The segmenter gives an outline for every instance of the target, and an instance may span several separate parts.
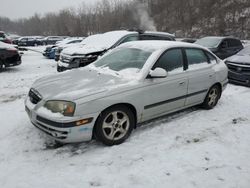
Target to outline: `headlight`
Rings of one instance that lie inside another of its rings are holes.
[[[75,107],[75,103],[67,101],[47,101],[44,106],[46,108],[54,113],[60,113],[65,116],[72,116],[74,115]]]

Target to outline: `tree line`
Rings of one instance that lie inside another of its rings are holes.
[[[21,35],[42,35],[46,36],[51,35],[78,36],[86,36],[97,33],[120,29],[130,29],[134,28],[146,30],[155,30],[174,33],[179,37],[199,37],[207,35],[232,35],[244,39],[250,38],[250,0],[189,0],[185,1],[181,0],[111,0],[102,0],[94,6],[89,6],[83,3],[77,8],[64,9],[56,13],[48,13],[43,16],[36,14],[28,18],[22,18],[15,20],[11,20],[5,17],[0,17],[0,30]]]

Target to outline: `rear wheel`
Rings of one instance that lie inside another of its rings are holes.
[[[221,90],[219,86],[217,85],[215,85],[211,87],[202,105],[205,109],[210,109],[214,108],[217,104],[219,99],[220,99],[221,94]]]
[[[116,145],[123,143],[130,135],[135,125],[135,119],[134,115],[128,107],[121,105],[120,106],[116,106],[108,109],[101,113],[96,122],[94,133],[97,139],[98,140],[102,142],[104,144],[109,146]]]

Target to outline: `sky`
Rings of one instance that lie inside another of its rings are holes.
[[[8,17],[9,18],[14,19],[30,17],[36,13],[43,15],[44,13],[51,12],[56,12],[64,8],[73,7],[77,7],[83,3],[83,2],[87,4],[92,4],[98,0],[0,0],[0,16]]]

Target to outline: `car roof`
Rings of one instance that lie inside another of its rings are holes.
[[[193,44],[184,42],[170,41],[165,41],[151,40],[149,41],[136,41],[125,43],[120,46],[122,48],[134,48],[143,49],[147,50],[154,51],[162,49],[175,48],[179,48],[183,47],[188,48],[198,48],[207,50],[208,49],[204,47],[197,44]]]
[[[160,35],[164,36],[168,36],[169,38],[169,36],[175,38],[175,35],[173,34],[169,34],[171,33],[164,32],[150,31],[146,31],[143,33],[141,33],[141,35],[146,34]]]
[[[238,39],[236,37],[230,36],[208,36],[206,37],[202,37],[205,38],[211,38],[220,40],[227,39]],[[201,39],[202,39],[202,38],[201,37]]]
[[[121,38],[129,34],[135,34],[139,32],[134,31],[120,30],[114,30],[116,31],[111,31],[103,33],[105,35],[113,35],[117,36],[117,38],[121,37]]]

